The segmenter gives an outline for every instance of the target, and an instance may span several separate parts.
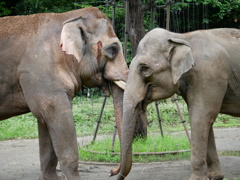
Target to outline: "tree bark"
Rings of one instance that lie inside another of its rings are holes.
[[[129,39],[131,44],[132,54],[132,59],[136,54],[137,48],[140,41],[144,36],[145,35],[144,20],[144,11],[146,10],[150,10],[152,4],[153,5],[155,2],[155,0],[150,0],[150,3],[146,5],[143,4],[142,0],[128,0],[129,2],[128,23],[128,29]],[[134,134],[134,138],[137,137],[146,138],[147,136],[147,119],[145,118],[141,118],[141,115],[139,115],[136,122],[136,126]],[[125,1],[126,3],[126,0],[122,0]]]
[[[129,38],[131,43],[132,53],[132,57],[134,57],[136,53],[137,47],[140,41],[143,37],[145,35],[144,22],[144,10],[142,2],[142,0],[130,0],[129,3],[129,31],[128,29],[129,34]]]

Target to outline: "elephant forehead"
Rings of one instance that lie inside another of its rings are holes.
[[[107,16],[98,9],[93,7],[89,7],[91,8],[86,8],[79,10],[82,12],[81,15],[81,16],[85,18],[87,23],[88,23],[88,27],[92,29],[90,30],[93,32],[99,31],[99,30],[103,32],[105,29],[105,33],[106,31],[110,37],[116,36],[113,29],[110,21]],[[104,30],[101,30],[102,29]]]
[[[169,42],[163,38],[157,38],[159,39],[152,37],[146,37],[139,45],[138,51],[139,53],[148,54],[148,53],[153,54],[153,53],[155,54],[161,52],[166,52],[169,47]]]
[[[159,62],[159,60],[163,59],[164,61],[167,57],[168,49],[167,47],[162,47],[159,45],[155,45],[151,44],[153,45],[145,45],[141,47],[140,46],[137,52],[137,55],[136,55],[139,60],[137,61],[142,61],[142,62],[146,61],[150,61],[154,62],[155,61]]]
[[[141,49],[152,50],[150,49],[155,50],[155,49],[163,51],[167,49],[168,49],[169,45],[169,41],[167,40],[171,37],[170,36],[169,32],[163,29],[157,28],[147,33],[142,40],[141,40],[139,45]]]
[[[116,36],[113,30],[112,26],[109,21],[108,19],[102,18],[97,20],[98,22],[96,27],[93,27],[95,32],[100,35],[107,34],[108,37],[116,37]]]

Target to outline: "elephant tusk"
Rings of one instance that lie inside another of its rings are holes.
[[[125,90],[126,83],[123,81],[113,81],[115,84],[123,90]]]

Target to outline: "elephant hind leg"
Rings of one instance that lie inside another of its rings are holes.
[[[216,148],[215,140],[214,135],[213,128],[211,125],[209,132],[208,142],[207,157],[208,172],[208,176],[210,180],[223,180],[224,178],[224,176],[221,170],[219,159]]]
[[[41,172],[42,172],[40,177],[39,180],[57,180],[59,179],[56,172],[56,167],[58,162],[53,146],[49,133],[45,124],[44,124],[40,121],[38,121],[39,140],[40,156],[41,168]]]

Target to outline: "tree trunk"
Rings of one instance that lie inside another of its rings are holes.
[[[143,37],[145,35],[144,22],[144,10],[142,2],[142,0],[130,0],[129,3],[129,31],[128,29],[129,34],[129,38],[131,43],[132,51],[132,57],[134,57],[136,53],[137,47],[140,41]]]
[[[129,26],[128,24],[129,30],[128,28],[129,38],[131,43],[132,53],[132,57],[134,57],[136,53],[138,45],[140,41],[143,37],[145,35],[144,20],[144,5],[142,4],[142,0],[129,0],[129,14],[128,18]],[[136,122],[136,126],[134,135],[134,139],[136,137],[146,138],[147,136],[147,119],[143,119],[139,117],[141,117],[141,115],[139,115]]]

